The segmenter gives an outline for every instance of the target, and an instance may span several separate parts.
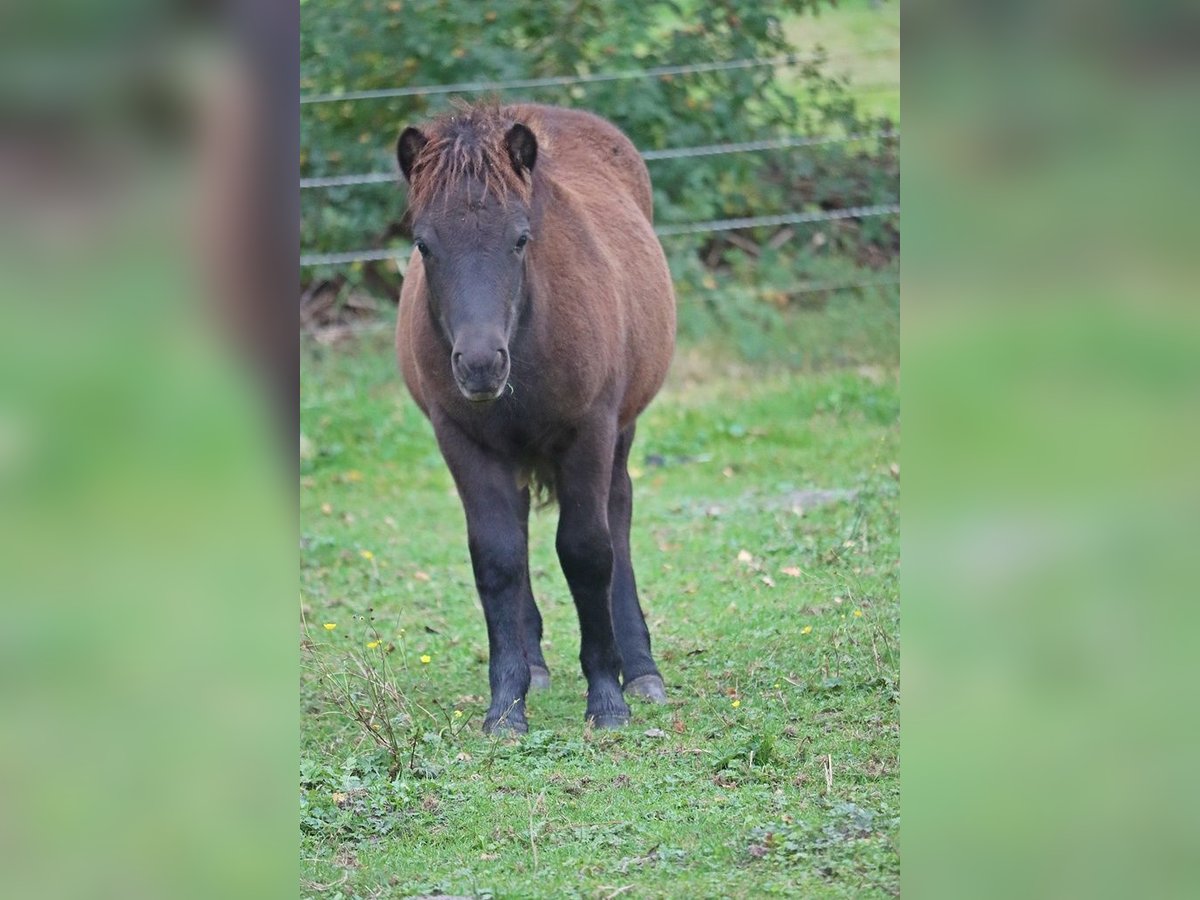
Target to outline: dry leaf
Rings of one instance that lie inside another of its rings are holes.
[[[780,571],[784,574],[793,577],[801,577],[802,573],[801,568],[794,566],[790,566],[788,567],[783,567]]]
[[[744,549],[738,552],[737,560],[742,563],[747,564],[751,564],[753,561],[753,556],[748,551]]]

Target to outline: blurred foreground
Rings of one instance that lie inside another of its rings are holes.
[[[6,9],[0,29],[0,243],[4,324],[0,332],[0,661],[0,860],[8,897],[265,897],[294,884],[294,713],[296,658],[291,624],[295,599],[294,447],[295,385],[294,339],[271,341],[273,318],[295,319],[295,8],[279,3],[207,8],[126,3]]]
[[[1200,621],[1190,571],[1200,513],[1200,474],[1195,463],[1200,432],[1200,325],[1194,162],[1200,124],[1197,13],[1178,4],[922,4],[905,6],[904,316],[904,796],[905,891],[918,897],[1195,896],[1200,805],[1193,773],[1196,738],[1192,637]]]

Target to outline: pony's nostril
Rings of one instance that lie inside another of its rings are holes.
[[[456,367],[461,365],[463,353],[456,351],[452,353],[452,362]]]
[[[498,348],[497,351],[499,361],[501,365],[506,364],[508,357],[507,351],[503,348]]]

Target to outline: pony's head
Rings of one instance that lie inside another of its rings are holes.
[[[449,363],[460,392],[470,401],[487,402],[502,396],[510,373],[509,345],[520,317],[525,295],[525,262],[531,240],[531,205],[532,175],[538,152],[538,141],[529,125],[511,120],[498,106],[469,107],[432,123],[425,130],[409,127],[398,137],[397,156],[401,170],[410,187],[409,204],[414,241],[424,269],[431,313],[449,348]]]

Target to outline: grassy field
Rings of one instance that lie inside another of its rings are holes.
[[[656,654],[672,700],[665,708],[634,701],[632,725],[615,733],[586,730],[575,613],[553,553],[554,509],[537,514],[531,523],[532,583],[545,619],[552,688],[529,696],[530,734],[516,741],[487,738],[479,731],[487,693],[486,632],[467,557],[462,513],[429,428],[402,388],[385,332],[331,348],[308,344],[303,352],[302,585],[303,637],[301,801],[303,897],[401,897],[426,894],[511,897],[752,897],[764,895],[877,896],[899,892],[898,653],[898,393],[893,328],[887,341],[849,366],[805,372],[739,367],[696,349],[680,352],[667,388],[643,418],[632,459],[635,481],[634,556]]]

